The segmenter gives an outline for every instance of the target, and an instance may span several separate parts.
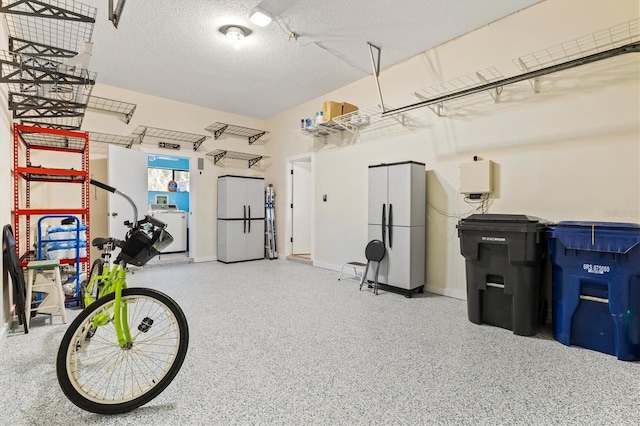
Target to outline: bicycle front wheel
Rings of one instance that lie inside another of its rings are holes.
[[[101,414],[115,414],[127,412],[146,404],[162,392],[176,376],[186,356],[189,337],[188,326],[185,315],[176,302],[166,295],[155,290],[142,288],[130,288],[122,291],[122,301],[132,337],[132,344],[122,348],[118,343],[114,321],[114,292],[95,301],[71,323],[62,340],[57,357],[57,377],[63,392],[77,406],[88,411]],[[93,329],[95,316],[109,319],[106,324]]]

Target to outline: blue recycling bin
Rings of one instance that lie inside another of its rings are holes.
[[[565,345],[575,345],[616,356],[619,360],[633,361],[640,360],[640,224],[601,222],[560,222],[549,227],[547,233],[552,270],[552,322],[554,338]]]

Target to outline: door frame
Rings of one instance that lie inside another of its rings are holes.
[[[310,254],[312,262],[314,258],[315,232],[315,182],[314,153],[308,153],[287,157],[286,160],[286,191],[285,218],[286,222],[285,231],[285,256],[292,255],[292,244],[291,240],[293,233],[293,219],[292,210],[290,207],[293,201],[293,195],[292,186],[293,182],[292,173],[294,163],[303,161],[311,163],[311,205],[310,224],[311,228],[310,233]]]
[[[163,156],[187,159],[189,162],[190,187],[189,194],[189,212],[187,213],[188,239],[188,249],[185,256],[192,260],[196,255],[195,251],[197,235],[194,229],[194,225],[196,223],[196,209],[197,199],[196,194],[197,190],[194,181],[194,177],[197,176],[199,171],[197,167],[199,153],[195,152],[194,153],[180,150],[175,153],[169,153],[165,150],[149,145],[142,144],[139,150],[149,155],[159,155]]]

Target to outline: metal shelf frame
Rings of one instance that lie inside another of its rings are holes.
[[[401,114],[394,116],[384,116],[384,111],[392,107],[389,106],[383,107],[379,105],[373,105],[333,118],[334,123],[353,134],[353,140],[357,139],[363,131],[372,131],[399,125],[408,128],[411,124],[411,118],[406,114]]]
[[[20,123],[24,125],[35,126],[33,127],[52,128],[66,130],[76,130],[80,129],[84,117],[38,117],[34,118],[21,119]]]
[[[442,84],[419,90],[413,93],[413,95],[424,101],[433,98],[446,95],[448,94],[500,80],[505,77],[494,67],[493,67],[450,80]],[[427,106],[439,117],[444,116],[444,102]],[[498,87],[488,92],[494,102],[499,102],[503,87]],[[451,101],[448,103],[452,104],[456,101]]]
[[[528,80],[536,94],[540,90],[539,79],[543,76],[626,54],[640,52],[640,19],[636,19],[608,28],[557,46],[515,59],[514,62],[524,73],[514,76],[500,79],[476,86],[429,98],[416,103],[385,111],[381,114],[386,117],[404,113],[414,109],[435,105],[483,92],[500,88],[512,84]]]
[[[32,124],[44,128],[56,128],[71,130],[80,128],[88,100],[96,79],[96,73],[64,64],[66,60],[77,55],[82,44],[91,42],[97,12],[97,8],[72,0],[0,0],[0,10],[4,15],[7,26],[10,52],[0,51],[0,83],[8,84],[9,100],[9,109],[13,110],[13,117],[24,124]]]
[[[300,130],[302,133],[309,136],[322,138],[325,142],[327,136],[336,135],[340,134],[343,130],[343,126],[333,120],[328,122],[322,123],[310,126],[302,127]]]
[[[75,56],[78,52],[68,49],[61,48],[16,37],[9,37],[9,49],[11,52],[28,55],[43,57],[68,58]]]
[[[193,143],[193,150],[196,151],[204,141],[210,138],[209,136],[165,129],[158,128],[140,125],[132,132],[131,136],[135,139],[142,143],[145,137],[152,137],[180,142]]]
[[[249,145],[253,144],[255,142],[261,137],[270,132],[267,131],[256,129],[219,122],[215,122],[205,128],[205,130],[209,131],[214,134],[214,139],[218,139],[225,133],[242,137],[247,137]]]
[[[228,159],[248,161],[248,168],[250,168],[257,164],[263,159],[270,158],[267,156],[247,153],[217,149],[206,154],[206,156],[213,160],[216,165],[222,160],[226,158]]]
[[[128,125],[136,109],[137,105],[135,104],[125,102],[112,99],[94,96],[90,96],[88,100],[87,107],[88,108],[115,113],[123,116],[123,121]]]
[[[79,129],[81,124],[89,97],[95,83],[96,73],[81,69],[72,69],[55,60],[14,53],[0,50],[0,83],[6,83],[8,87],[8,108],[13,111],[13,118],[21,120],[29,120],[31,124],[37,124],[42,127],[58,127],[59,122],[55,120],[47,120],[53,118],[77,118],[74,124],[62,123],[61,127],[68,129]]]
[[[37,87],[43,85],[50,85],[55,87],[79,85],[86,86],[94,85],[97,73],[84,69],[69,67],[63,63],[49,58],[43,58],[6,51],[0,51],[0,83],[6,83],[12,85],[20,85],[13,88],[12,92],[20,92],[33,87]]]
[[[93,142],[111,144],[121,146],[127,148],[131,148],[134,142],[135,138],[132,136],[124,136],[90,131],[89,133],[88,131],[90,143],[95,143]]]
[[[82,3],[70,0],[56,0],[52,1],[34,0],[2,0],[0,3],[0,12],[10,14],[22,15],[82,22],[86,22],[95,23],[96,8],[82,4]]]
[[[33,241],[31,239],[31,216],[55,215],[72,216],[80,216],[80,222],[86,225],[87,242],[90,238],[89,141],[87,133],[56,129],[50,129],[14,124],[13,129],[13,197],[14,232],[17,252],[23,266],[28,262]],[[35,208],[31,206],[31,181],[40,182],[65,183],[72,183],[81,185],[81,199],[78,208]],[[40,167],[34,167],[31,163],[31,150],[46,150],[77,154],[81,156],[81,170]],[[89,272],[90,258],[88,252],[86,257],[78,257],[61,263],[75,265],[76,277],[76,289],[79,295],[79,279],[81,271]],[[21,217],[23,217],[25,226],[23,231]],[[20,144],[24,147],[21,156]],[[24,253],[20,252],[22,246]]]
[[[46,56],[71,57],[76,55],[80,41],[90,42],[92,37],[97,12],[97,8],[71,0],[0,0],[0,12],[4,12],[11,46],[18,48],[20,52],[36,56]]]

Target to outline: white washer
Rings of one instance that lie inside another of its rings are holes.
[[[174,241],[164,250],[160,253],[183,252],[187,250],[187,234],[188,212],[178,209],[176,204],[150,204],[149,209],[149,215],[161,221],[167,225],[166,229],[172,236]]]

